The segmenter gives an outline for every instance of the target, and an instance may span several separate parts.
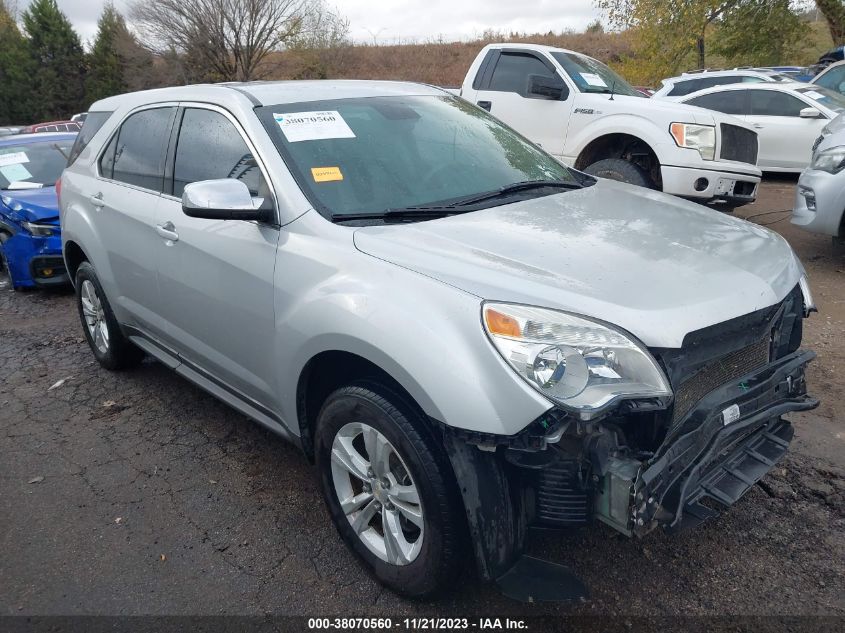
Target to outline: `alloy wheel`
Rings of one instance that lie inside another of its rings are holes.
[[[102,302],[99,297],[95,286],[90,280],[86,279],[82,282],[80,290],[80,297],[84,319],[94,346],[100,353],[104,354],[108,352],[109,346],[109,333]]]
[[[359,422],[345,424],[337,433],[332,443],[331,464],[332,478],[338,501],[353,530],[370,552],[387,563],[401,566],[411,564],[420,553],[424,535],[423,509],[417,488],[400,454],[385,436],[373,427]]]

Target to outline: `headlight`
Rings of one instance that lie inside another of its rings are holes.
[[[41,224],[28,222],[24,221],[22,224],[25,229],[34,236],[43,237],[48,237],[53,235],[58,231],[58,227],[54,225]]]
[[[541,393],[562,406],[577,411],[582,419],[591,419],[620,399],[644,398],[669,398],[673,394],[662,371],[647,350],[618,330],[588,319],[548,309],[509,304],[485,303],[483,307],[484,327],[495,347],[515,371]]]
[[[799,285],[802,293],[804,304],[804,314],[806,318],[810,313],[818,311],[813,298],[810,287],[808,278],[806,274],[803,274],[799,281]]]
[[[811,169],[823,171],[833,174],[841,172],[845,166],[845,146],[838,146],[813,153],[811,165]]]
[[[684,148],[697,149],[704,160],[714,160],[715,156],[716,138],[715,126],[700,125],[676,122],[671,124],[670,131],[673,138],[678,146]]]

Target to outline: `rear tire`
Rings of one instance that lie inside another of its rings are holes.
[[[461,570],[466,548],[462,547],[465,531],[463,504],[459,501],[450,465],[443,449],[431,435],[422,417],[401,395],[382,385],[372,382],[358,382],[336,390],[325,401],[317,419],[315,441],[317,474],[330,515],[343,540],[379,581],[401,595],[416,598],[428,597],[443,591],[455,582]]]
[[[144,352],[129,341],[123,333],[115,317],[92,265],[86,261],[79,266],[75,278],[76,302],[86,339],[97,361],[105,368],[111,370],[120,370],[136,366],[144,359]]]
[[[588,174],[598,177],[605,178],[651,189],[655,189],[655,185],[646,171],[637,165],[628,161],[621,159],[612,158],[600,160],[586,167],[583,171]]]

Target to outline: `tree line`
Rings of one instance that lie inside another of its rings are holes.
[[[276,52],[285,49],[298,55],[295,78],[321,78],[329,75],[342,50],[348,45],[348,21],[317,0],[137,0],[129,9],[130,29],[124,16],[108,1],[100,15],[95,38],[86,52],[79,36],[55,0],[35,0],[19,16],[10,0],[0,0],[0,124],[22,124],[67,118],[88,108],[93,102],[112,95],[164,86],[192,83],[262,79],[274,73]]]
[[[626,59],[620,60],[620,69],[631,80],[646,85],[681,71],[710,66],[714,59],[726,66],[764,66],[788,64],[808,35],[806,18],[807,2],[795,0],[594,0],[597,7],[602,10],[612,27],[631,32],[635,37],[634,49]],[[845,33],[845,11],[842,0],[817,0],[817,5],[826,18],[835,44],[842,44]]]

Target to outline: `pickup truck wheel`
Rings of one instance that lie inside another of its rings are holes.
[[[410,597],[425,597],[441,592],[454,582],[461,569],[463,547],[459,547],[463,528],[463,511],[450,480],[451,472],[444,452],[423,428],[425,422],[398,394],[378,384],[363,382],[338,389],[329,396],[318,415],[315,441],[317,470],[324,498],[333,521],[343,540],[361,559],[378,580],[400,594]]]
[[[626,160],[613,158],[598,161],[586,167],[583,171],[588,174],[599,177],[618,181],[651,189],[656,187],[647,172],[637,165]]]
[[[84,261],[78,268],[75,279],[76,299],[78,310],[86,338],[91,349],[100,365],[112,371],[137,366],[144,358],[144,353],[124,336],[107,300],[104,292],[92,265]]]

